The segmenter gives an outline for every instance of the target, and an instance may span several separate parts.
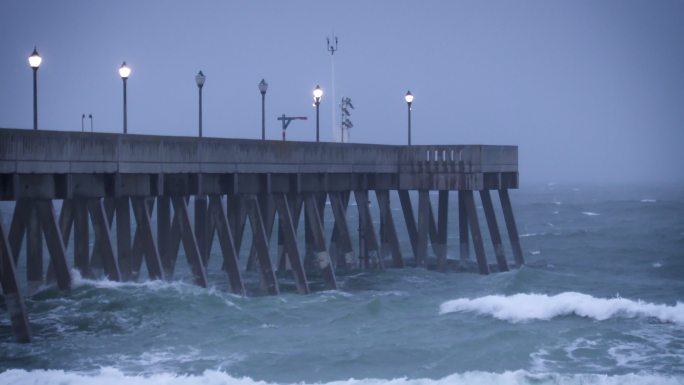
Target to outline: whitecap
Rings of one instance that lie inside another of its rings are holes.
[[[616,317],[630,318],[639,317],[652,317],[661,321],[684,325],[684,303],[677,302],[675,306],[650,303],[639,300],[632,300],[624,298],[597,298],[586,294],[575,292],[566,292],[551,296],[543,294],[517,294],[509,296],[501,295],[491,295],[472,299],[462,298],[445,302],[440,305],[440,314],[459,312],[471,312],[483,315],[489,315],[495,318],[515,323],[537,320],[549,320],[555,317],[573,315],[590,318],[601,321]]]
[[[531,237],[539,235],[536,233],[525,233],[518,236],[522,238],[527,237]]]
[[[473,371],[452,374],[440,379],[411,379],[406,377],[390,379],[351,379],[314,383],[321,385],[412,385],[491,384],[518,385],[535,384],[539,385],[554,384],[590,384],[617,385],[668,385],[681,384],[684,380],[683,376],[673,376],[643,372],[616,375],[590,374],[533,373],[523,370],[498,372]],[[197,375],[190,375],[170,373],[163,373],[148,375],[135,375],[125,374],[116,368],[106,367],[90,373],[69,372],[61,370],[38,370],[28,371],[21,369],[12,369],[0,374],[0,385],[27,383],[46,385],[115,385],[123,384],[132,385],[195,385],[206,384],[239,385],[270,385],[270,382],[258,381],[248,377],[234,377],[224,371],[207,370]],[[305,385],[313,383],[299,382],[298,385]]]
[[[537,255],[541,254],[541,251],[539,250],[535,250],[528,252],[532,255]]]
[[[652,267],[657,268],[658,268],[662,267],[662,263],[658,262],[654,262],[653,264],[652,262]]]
[[[642,198],[640,202],[645,203],[654,203],[658,201],[656,199],[648,198],[644,198],[643,200]]]
[[[589,216],[598,216],[601,214],[597,213],[588,211],[583,211],[582,214]]]

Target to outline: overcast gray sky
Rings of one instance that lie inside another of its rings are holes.
[[[117,71],[124,59],[133,70],[129,82],[129,133],[197,135],[197,90],[194,77],[200,68],[207,76],[204,92],[204,136],[260,138],[261,106],[257,84],[263,77],[270,84],[267,95],[267,138],[280,139],[279,114],[309,116],[309,121],[291,123],[287,138],[314,141],[316,131],[310,91],[319,83],[325,91],[321,107],[321,140],[332,141],[330,56],[326,50],[326,38],[334,32],[339,38],[339,50],[335,55],[337,97],[350,96],[355,106],[351,136],[353,142],[403,144],[406,140],[406,107],[403,96],[408,88],[415,96],[413,116],[413,140],[415,144],[518,144],[521,182],[683,181],[684,109],[684,0],[522,1],[181,1],[1,0],[0,5],[0,127],[23,128],[32,127],[32,75],[26,59],[36,44],[44,60],[39,71],[39,124],[44,129],[81,130],[81,113],[94,114],[96,131],[122,131],[122,83]]]

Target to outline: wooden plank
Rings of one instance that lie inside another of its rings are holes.
[[[392,257],[393,265],[396,268],[403,268],[404,264],[402,255],[394,222],[391,211],[389,192],[388,190],[375,190],[379,208],[383,232],[388,245],[389,251]]]
[[[133,210],[136,221],[136,237],[140,234],[139,236],[145,258],[147,268],[150,279],[164,279],[164,273],[156,242],[153,233],[151,223],[150,214],[152,210],[150,206],[149,200],[143,197],[131,197]]]
[[[121,274],[118,263],[114,253],[109,222],[106,213],[103,200],[97,198],[88,200],[88,206],[95,235],[95,248],[99,247],[98,254],[102,259],[102,264],[104,269],[104,273],[107,278],[114,281],[121,281]]]
[[[183,197],[173,196],[172,201],[175,213],[174,220],[178,218],[177,222],[179,227],[180,235],[188,262],[191,268],[194,283],[199,286],[203,287],[207,287],[207,277],[203,261],[200,255],[196,240],[189,217],[186,200]],[[172,224],[172,234],[174,226]]]
[[[20,343],[27,343],[31,341],[32,337],[26,309],[23,298],[19,289],[14,260],[8,239],[0,216],[0,283],[6,308],[7,308],[12,329],[16,341]]]
[[[35,203],[38,210],[38,213],[47,244],[51,262],[54,267],[57,284],[60,290],[67,291],[71,288],[72,281],[66,258],[66,254],[63,240],[60,229],[57,222],[51,200],[40,200]]]
[[[305,211],[309,222],[310,229],[313,239],[313,250],[315,254],[317,264],[321,271],[324,279],[328,288],[332,290],[337,289],[336,279],[333,266],[328,251],[321,221],[321,217],[318,211],[318,203],[314,194],[308,194],[305,198],[305,203],[306,207]]]
[[[262,277],[262,284],[267,293],[274,295],[280,294],[277,281],[268,250],[268,244],[263,217],[258,202],[257,197],[253,195],[249,195],[241,198],[246,207],[252,231],[253,238],[257,249],[257,256]]]
[[[300,294],[307,294],[310,292],[307,279],[305,272],[303,263],[298,250],[295,229],[292,214],[285,194],[275,194],[274,199],[279,218],[279,225],[283,235],[284,245],[287,250],[286,254],[293,274],[297,289]]]
[[[227,273],[232,292],[239,295],[246,295],[246,292],[239,267],[237,254],[232,236],[230,225],[223,208],[220,195],[209,195],[209,214],[215,226],[224,260],[224,269]]]
[[[524,260],[520,244],[517,227],[515,221],[509,195],[507,189],[499,189],[499,195],[503,210],[504,218],[506,223],[507,229],[512,247],[515,260],[517,266],[520,266],[524,264]]]
[[[479,224],[472,191],[468,190],[462,192],[464,197],[464,202],[466,207],[468,223],[470,230],[474,246],[477,261],[480,274],[489,274],[489,269],[486,258],[483,242],[480,231]]]

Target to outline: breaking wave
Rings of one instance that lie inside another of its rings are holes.
[[[324,383],[318,382],[314,384],[339,385],[432,385],[485,384],[518,385],[533,384],[538,385],[563,384],[646,385],[667,385],[684,384],[684,377],[679,377],[645,373],[638,373],[618,375],[584,374],[532,373],[522,370],[497,373],[476,371],[450,375],[440,379],[410,379],[406,378],[388,379],[349,379]],[[47,385],[117,385],[121,384],[134,385],[198,385],[202,384],[223,385],[269,385],[273,383],[254,380],[248,377],[236,378],[224,372],[207,370],[200,375],[182,375],[167,373],[144,376],[127,375],[115,368],[103,368],[94,373],[86,374],[53,370],[45,370],[27,371],[19,369],[10,370],[0,374],[0,385],[5,385],[25,383]],[[296,385],[305,385],[308,383],[301,382]]]
[[[591,318],[601,321],[616,317],[628,318],[641,317],[652,317],[661,321],[684,325],[684,303],[678,302],[674,306],[650,303],[639,300],[633,300],[622,298],[596,298],[590,295],[574,292],[565,292],[560,294],[550,296],[543,294],[517,294],[509,296],[499,295],[492,295],[471,299],[464,298],[448,301],[441,304],[440,309],[440,314],[459,312],[473,312],[477,314],[490,315],[495,318],[515,323],[536,320],[549,320],[555,317],[571,315]]]

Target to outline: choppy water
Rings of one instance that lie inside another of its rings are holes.
[[[0,384],[243,384],[266,383],[402,384],[684,384],[684,188],[678,187],[615,186],[611,187],[547,185],[527,188],[511,193],[527,264],[519,270],[485,276],[469,273],[441,273],[412,268],[362,272],[340,276],[340,291],[321,291],[305,296],[297,295],[284,279],[284,295],[242,298],[226,293],[226,277],[220,273],[220,255],[216,247],[209,268],[213,288],[195,288],[186,275],[182,282],[117,283],[79,279],[68,296],[47,287],[26,301],[36,341],[26,346],[13,343],[6,312],[0,310]],[[451,199],[449,258],[458,258],[456,203]],[[406,255],[410,251],[397,201],[393,195],[394,214]],[[486,244],[489,260],[494,261],[490,243]],[[353,204],[348,212],[356,224]],[[259,288],[253,276],[251,288]]]

